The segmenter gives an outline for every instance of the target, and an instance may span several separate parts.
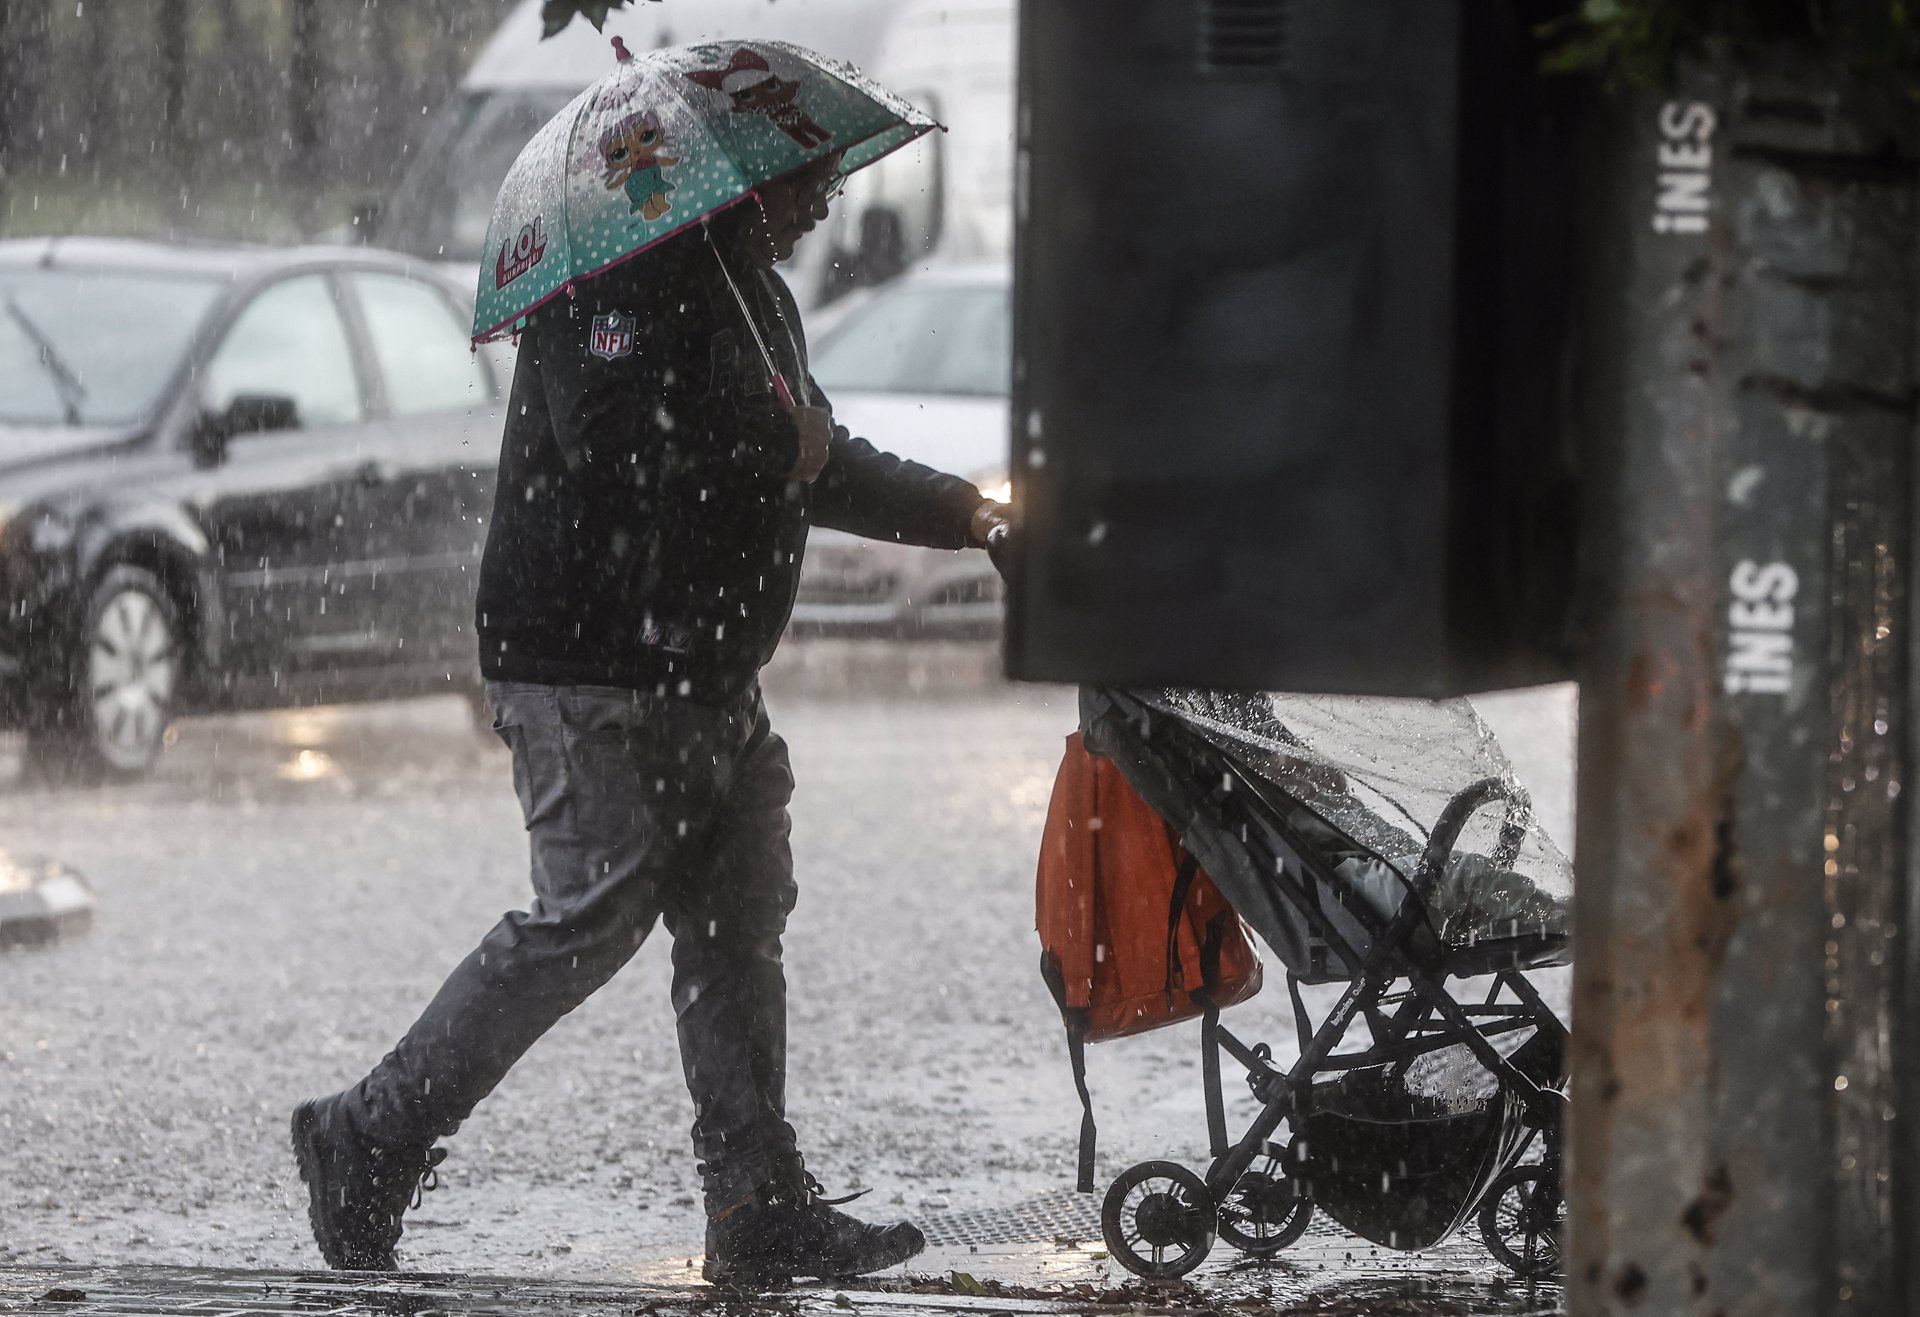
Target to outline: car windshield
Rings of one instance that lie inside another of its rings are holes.
[[[219,279],[73,269],[0,267],[0,424],[121,426],[138,420],[152,409],[181,361],[194,330],[223,289]]]
[[[885,291],[851,314],[825,337],[812,356],[812,372],[825,390],[1006,397],[1010,389],[1010,297],[1004,285],[904,285]]]

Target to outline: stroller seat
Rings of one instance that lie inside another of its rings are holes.
[[[1524,874],[1498,865],[1485,856],[1468,853],[1450,857],[1439,879],[1422,899],[1427,922],[1439,943],[1442,969],[1457,977],[1473,977],[1506,969],[1540,968],[1569,963],[1571,942],[1569,902],[1543,889]],[[1398,907],[1392,895],[1405,890],[1402,875],[1416,873],[1421,857],[1412,855],[1369,866],[1363,861],[1344,861],[1335,871],[1370,900],[1379,914],[1390,919]],[[1388,875],[1355,871],[1385,867]]]
[[[1284,795],[1276,785],[1261,779],[1253,783],[1265,800],[1284,816],[1288,826],[1327,864],[1324,873],[1303,872],[1302,881],[1332,884],[1334,900],[1363,902],[1383,920],[1391,920],[1406,900],[1418,901],[1426,909],[1421,947],[1429,964],[1457,977],[1473,977],[1506,969],[1542,968],[1571,962],[1571,901],[1491,856],[1455,851],[1445,856],[1423,893],[1415,889],[1425,856],[1420,850],[1381,857],[1352,841],[1307,806]]]

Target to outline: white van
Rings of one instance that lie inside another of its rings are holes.
[[[638,5],[612,13],[601,32],[579,19],[553,38],[542,40],[541,0],[521,0],[485,47],[440,115],[415,162],[374,223],[376,241],[454,267],[466,278],[479,266],[494,194],[521,147],[546,120],[615,64],[610,39],[617,34],[634,52],[696,41],[751,37],[791,41],[851,63],[926,108],[948,128],[856,175],[826,230],[807,239],[785,273],[803,305],[818,305],[931,260],[1008,260],[1011,245],[1010,182],[1013,144],[1014,0],[704,0]]]
[[[827,263],[808,290],[809,301],[826,302],[853,288],[880,285],[911,267],[1011,262],[1014,127],[1014,0],[913,0],[895,5],[868,70],[875,79],[929,111],[949,131],[934,134],[853,176],[826,226]]]

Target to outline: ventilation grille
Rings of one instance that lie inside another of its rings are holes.
[[[1200,66],[1207,73],[1255,73],[1281,70],[1285,57],[1287,0],[1200,0]]]
[[[998,1246],[1068,1242],[1085,1243],[1101,1240],[1098,1199],[1061,1189],[1006,1207],[936,1215],[921,1221],[928,1243],[935,1247]]]

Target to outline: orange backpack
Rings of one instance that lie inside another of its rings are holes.
[[[1036,923],[1042,945],[1042,973],[1063,1014],[1076,1086],[1083,1105],[1079,1174],[1080,1191],[1091,1192],[1096,1129],[1085,1079],[1084,1043],[1132,1035],[1198,1017],[1204,1020],[1203,1052],[1210,1095],[1218,1090],[1217,1054],[1211,1034],[1219,1010],[1252,997],[1262,985],[1261,964],[1240,920],[1170,827],[1137,795],[1111,760],[1088,753],[1077,733],[1070,735],[1052,793],[1037,872]]]

